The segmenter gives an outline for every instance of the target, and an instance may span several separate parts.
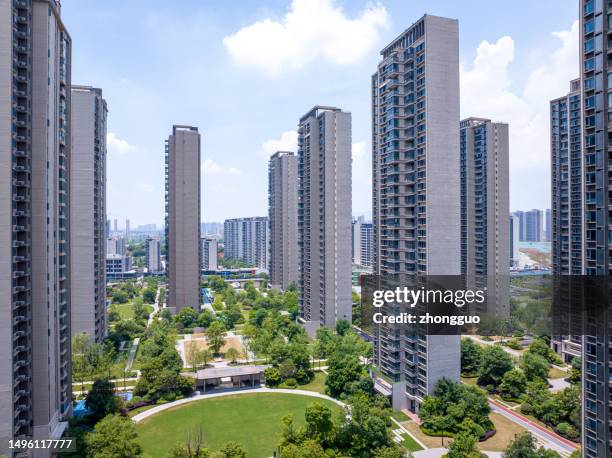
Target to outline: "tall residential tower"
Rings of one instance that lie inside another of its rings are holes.
[[[106,310],[106,196],[106,130],[107,106],[100,89],[84,86],[72,86],[72,109],[71,113],[72,127],[72,136],[70,174],[71,206],[70,233],[71,261],[71,313],[72,335],[86,333],[93,341],[101,343],[107,333]]]
[[[238,260],[250,266],[257,267],[261,269],[267,269],[268,265],[268,246],[269,242],[268,227],[268,217],[248,217],[246,218],[237,218],[224,221],[224,258],[229,259]]]
[[[491,122],[489,119],[469,118],[460,122],[460,165],[461,187],[461,271],[467,280],[468,288],[486,289],[488,313],[509,314],[509,273],[510,259],[509,255],[510,237],[507,221],[509,213],[509,139],[508,124]]]
[[[576,79],[570,82],[570,92],[562,97],[550,101],[550,122],[551,130],[550,134],[551,150],[551,197],[552,201],[551,216],[552,265],[554,273],[560,275],[582,275],[583,220],[582,207],[583,194],[582,183],[581,110],[580,80]]]
[[[200,169],[200,136],[197,127],[174,125],[172,133],[166,142],[166,210],[168,291],[167,306],[175,313],[187,306],[199,311],[200,299],[199,289],[200,269]]]
[[[381,52],[382,58],[372,79],[372,136],[374,255],[374,274],[386,276],[393,274],[444,275],[461,275],[460,229],[459,68],[458,20],[425,15],[385,47]],[[436,382],[443,376],[458,381],[460,369],[460,344],[458,336],[406,336],[393,326],[380,325],[375,334],[375,362],[386,375],[394,380],[394,408],[408,408],[416,412],[424,396],[432,393]]]
[[[52,0],[0,0],[0,149],[0,298],[0,430],[1,448],[7,446],[6,439],[31,437],[43,439],[59,438],[66,427],[65,418],[71,414],[70,250],[69,246],[70,190],[69,181],[70,175],[71,39],[61,20],[59,2]]]
[[[268,187],[269,217],[269,237],[270,241],[269,262],[270,283],[272,287],[284,290],[291,284],[298,284],[297,203],[297,156],[292,152],[284,152],[278,151],[269,160],[269,183]]]
[[[300,279],[300,318],[310,335],[314,334],[319,326],[334,326],[338,320],[345,319],[351,322],[352,311],[351,254],[351,224],[352,220],[351,205],[351,151],[351,114],[334,107],[315,106],[300,119],[298,130],[298,174],[299,180],[298,203],[298,232]]]

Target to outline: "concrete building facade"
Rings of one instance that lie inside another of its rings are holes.
[[[93,341],[101,343],[107,333],[105,256],[106,258],[106,160],[107,105],[100,89],[84,86],[72,86],[71,134],[70,195],[71,216],[70,223],[71,270],[71,317],[72,335],[86,333]]]
[[[366,268],[372,268],[373,262],[373,251],[374,247],[373,242],[373,223],[355,220],[352,225],[352,238],[353,246],[352,250],[353,256],[353,264]]]
[[[202,251],[201,256],[202,262],[201,269],[209,271],[210,270],[218,270],[218,241],[216,238],[208,237],[203,237],[201,240],[201,249]]]
[[[71,412],[70,250],[69,245],[70,191],[69,187],[71,118],[71,39],[62,22],[59,2],[47,0],[10,1],[0,0],[0,280],[0,422],[0,448],[7,446],[7,438],[60,438],[67,425],[65,421]],[[13,454],[8,450],[0,450],[0,454]]]
[[[510,236],[507,221],[509,213],[509,131],[508,124],[491,122],[491,120],[479,118],[468,118],[460,122],[460,165],[461,187],[461,272],[466,278],[468,288],[486,289],[489,312],[494,308],[497,313],[509,312],[509,272],[510,260],[509,256]]]
[[[269,253],[269,270],[271,287],[284,290],[292,284],[298,285],[298,254],[297,231],[297,187],[298,183],[297,170],[297,156],[292,152],[284,152],[278,151],[270,158],[268,170],[268,180],[269,238],[270,242]]]
[[[510,214],[509,219],[509,263],[510,267],[519,267],[519,217],[513,214]]]
[[[558,275],[581,275],[583,271],[583,213],[581,121],[581,106],[580,79],[571,81],[569,93],[550,102],[551,176],[551,224],[552,260],[553,272]]]
[[[197,127],[190,126],[174,125],[172,133],[166,141],[166,222],[168,290],[167,305],[173,313],[187,306],[199,311],[200,301],[200,206],[201,175],[200,138]]]
[[[457,20],[425,15],[380,51],[382,58],[372,78],[372,136],[374,259],[374,273],[383,276],[396,274],[419,275],[461,275],[460,229],[459,112],[459,56]],[[458,336],[403,335],[396,326],[381,325],[375,329],[374,362],[385,375],[394,380],[393,407],[417,411],[425,395],[432,394],[436,382],[443,377],[459,381],[460,363],[460,342]]]
[[[224,222],[224,257],[228,259],[232,259],[241,261],[247,265],[264,269],[268,269],[268,249],[269,245],[268,224],[268,217],[248,217],[231,219]]]
[[[315,106],[300,119],[298,130],[298,220],[300,311],[300,318],[309,333],[313,334],[319,326],[334,326],[338,320],[345,319],[351,322],[352,311],[351,246],[352,199],[351,194],[352,147],[351,114],[334,107]]]
[[[146,239],[145,246],[145,263],[149,274],[158,274],[163,271],[162,267],[161,258],[161,244],[159,238],[150,237]]]

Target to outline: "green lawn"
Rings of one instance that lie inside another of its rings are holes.
[[[415,452],[418,451],[423,450],[423,447],[418,444],[411,436],[407,434],[402,435],[403,439],[402,444],[405,448],[411,452]]]
[[[238,442],[243,446],[249,458],[266,458],[272,456],[279,439],[281,417],[291,413],[298,425],[304,424],[304,412],[307,405],[317,402],[326,404],[335,412],[342,412],[341,407],[329,401],[300,395],[277,393],[258,393],[254,394],[243,394],[202,400],[161,412],[136,425],[145,457],[166,457],[168,452],[175,444],[184,442],[187,433],[197,427],[202,426],[205,447],[215,451],[230,441]]]
[[[326,374],[322,372],[315,372],[312,380],[308,384],[300,385],[296,388],[303,390],[314,391],[325,395],[325,386]]]
[[[134,310],[133,305],[130,301],[126,303],[122,304],[113,304],[112,306],[119,314],[122,320],[133,320],[134,318]]]

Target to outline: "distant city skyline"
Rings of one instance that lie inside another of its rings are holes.
[[[371,217],[371,177],[369,77],[379,58],[379,50],[425,12],[460,20],[461,117],[484,116],[510,124],[511,210],[549,207],[548,101],[567,91],[567,82],[578,76],[578,9],[573,2],[508,2],[505,6],[482,1],[469,8],[449,0],[411,2],[409,9],[401,0],[387,0],[368,6],[368,1],[317,0],[318,10],[337,13],[342,20],[335,29],[321,23],[316,32],[326,40],[315,40],[308,35],[293,49],[272,50],[252,26],[267,19],[290,36],[310,27],[312,11],[289,0],[268,3],[255,1],[238,12],[222,2],[185,0],[183,8],[174,8],[161,1],[106,2],[63,0],[63,18],[76,44],[72,81],[102,87],[112,111],[108,131],[108,215],[122,224],[128,216],[132,226],[163,222],[163,141],[167,126],[178,121],[200,126],[203,148],[202,221],[217,221],[267,212],[267,160],[276,150],[295,150],[296,122],[305,106],[324,103],[343,107],[353,115],[353,213]],[[286,24],[286,13],[294,11],[298,23]],[[191,41],[196,54],[178,44]],[[240,111],[219,109],[240,103]],[[273,70],[262,69],[258,62]]]

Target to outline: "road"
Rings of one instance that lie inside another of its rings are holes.
[[[545,447],[557,451],[563,456],[567,456],[580,447],[576,444],[553,432],[510,409],[494,399],[489,398],[488,400],[493,412],[497,412],[513,422],[521,426],[526,429],[537,438],[543,442]]]

